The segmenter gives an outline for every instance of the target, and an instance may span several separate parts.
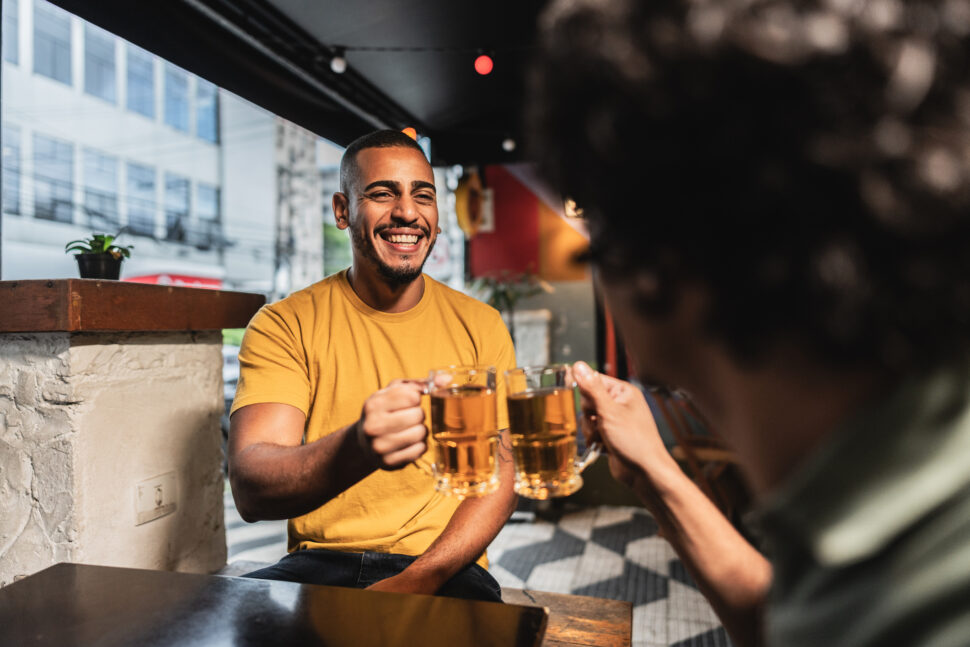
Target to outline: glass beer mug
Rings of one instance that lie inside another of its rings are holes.
[[[431,423],[431,440],[435,460],[432,470],[438,491],[461,498],[483,496],[495,491],[499,487],[496,385],[496,369],[492,366],[450,367],[431,371],[426,386],[430,397]]]
[[[597,443],[591,444],[582,457],[577,459],[577,424],[575,388],[567,365],[551,365],[516,368],[505,373],[508,387],[507,402],[515,468],[514,490],[523,497],[540,500],[568,495],[580,489],[583,483],[580,473],[600,455]]]

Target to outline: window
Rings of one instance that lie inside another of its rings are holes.
[[[165,67],[164,100],[164,123],[184,132],[189,132],[189,108],[188,73],[173,65],[168,62]]]
[[[118,230],[120,223],[118,212],[118,163],[116,158],[91,150],[83,150],[82,162],[84,194],[83,204],[90,226],[99,230]]]
[[[34,7],[34,72],[70,85],[72,81],[71,66],[71,35],[70,14],[44,0],[36,0]]]
[[[128,231],[134,234],[150,236],[155,236],[155,214],[156,206],[155,183],[155,171],[152,167],[129,163],[127,163],[127,193]]]
[[[2,42],[2,56],[3,60],[15,64],[19,63],[19,30],[18,0],[2,0]]]
[[[200,220],[220,221],[219,204],[219,188],[201,183],[198,183],[196,196],[197,200],[197,207],[196,211]]]
[[[217,90],[216,86],[202,79],[197,79],[196,92],[196,121],[197,135],[202,139],[214,143],[218,142],[218,109]]]
[[[155,112],[154,71],[154,61],[152,55],[132,45],[128,44],[126,48],[127,52],[127,109],[150,118],[154,118]]]
[[[87,93],[113,103],[116,101],[116,80],[115,41],[114,36],[86,22],[84,26],[85,44],[85,56],[84,89]]]
[[[165,179],[165,202],[166,224],[166,239],[181,242],[186,242],[189,213],[190,183],[188,179],[166,172]]]
[[[73,160],[74,148],[71,143],[35,134],[33,140],[34,186],[34,215],[38,218],[68,223],[73,221],[73,174],[74,164]]]
[[[215,245],[220,238],[221,218],[219,202],[220,192],[217,187],[199,183],[196,192],[196,210],[199,220],[199,237],[195,245],[201,249],[208,249]]]
[[[20,194],[21,138],[20,128],[4,123],[0,135],[2,139],[2,212],[10,214],[20,214],[21,192]]]

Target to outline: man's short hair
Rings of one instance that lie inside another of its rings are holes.
[[[340,170],[340,192],[350,196],[359,174],[359,168],[357,164],[357,156],[360,151],[370,148],[386,148],[399,147],[412,148],[424,154],[423,150],[413,138],[399,131],[393,130],[378,130],[360,137],[349,144],[345,150],[341,159]]]
[[[707,329],[740,359],[754,362],[777,341],[794,341],[829,363],[902,368],[966,354],[970,330],[970,20],[965,3],[931,0],[903,3],[760,0],[738,3],[674,0],[558,0],[543,14],[540,53],[531,81],[530,122],[535,153],[547,178],[585,209],[591,232],[590,256],[607,278],[640,277],[642,310],[647,316],[662,317],[672,309],[682,281],[698,281],[711,292]]]

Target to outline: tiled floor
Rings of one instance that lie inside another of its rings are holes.
[[[634,602],[633,625],[633,647],[727,647],[731,644],[706,600],[700,594],[667,542],[656,536],[656,524],[641,508],[600,506],[593,508],[565,509],[542,514],[516,512],[489,548],[490,570],[502,586],[628,600]],[[227,492],[226,499],[226,520],[229,561],[276,562],[285,552],[286,523],[282,521],[248,524],[240,519]]]

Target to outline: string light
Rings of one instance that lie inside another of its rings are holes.
[[[330,67],[333,72],[337,74],[341,74],[345,72],[347,67],[347,62],[345,56],[347,50],[343,47],[337,47],[333,49],[335,53],[330,62]]]
[[[507,152],[511,152],[515,150],[517,143],[512,137],[508,137],[503,140],[502,145],[503,150]]]
[[[494,65],[492,58],[485,54],[481,54],[474,60],[474,70],[480,75],[484,76],[489,74],[492,72]]]

